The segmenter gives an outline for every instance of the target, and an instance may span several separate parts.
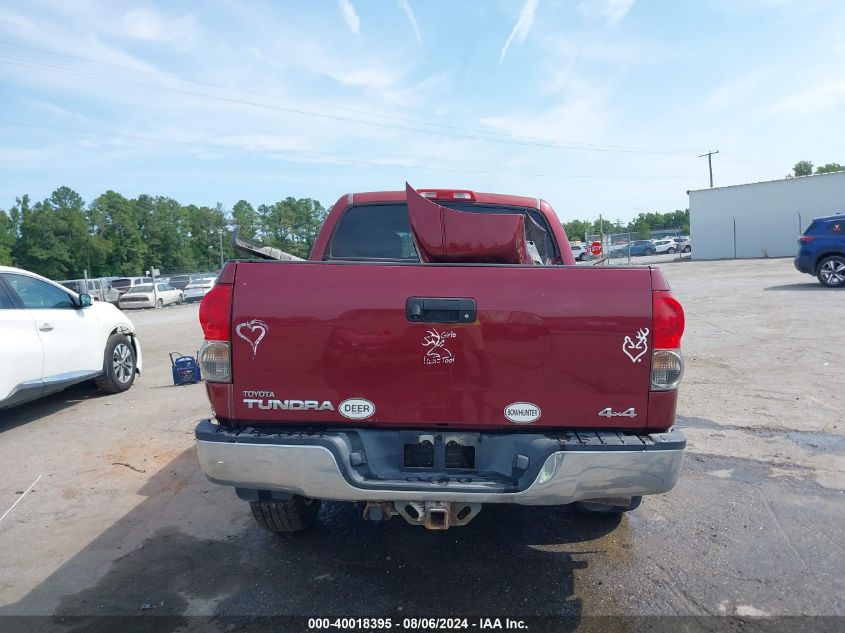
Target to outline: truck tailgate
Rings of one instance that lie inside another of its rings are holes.
[[[231,331],[234,417],[241,422],[394,427],[439,427],[476,429],[551,427],[562,428],[642,428],[646,423],[649,392],[652,306],[650,269],[613,268],[301,262],[239,262],[236,267]],[[414,322],[406,313],[406,301],[411,297],[473,299],[477,317],[466,323]]]

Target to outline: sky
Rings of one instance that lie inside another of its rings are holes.
[[[199,205],[275,202],[288,196],[316,198],[328,207],[346,192],[402,189],[406,180],[418,188],[457,188],[541,197],[550,202],[562,220],[604,218],[627,220],[645,211],[666,211],[688,207],[687,190],[708,187],[707,151],[719,150],[713,161],[715,186],[782,178],[798,160],[845,163],[845,2],[836,0],[368,0],[156,2],[0,0],[0,208],[9,209],[22,193],[41,200],[62,184],[74,188],[87,202],[110,188],[131,198],[145,192]]]

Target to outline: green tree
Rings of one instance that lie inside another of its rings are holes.
[[[816,174],[832,173],[836,172],[845,171],[845,167],[837,163],[828,163],[824,165],[817,167],[815,171]]]
[[[0,265],[12,265],[12,251],[16,238],[13,221],[11,217],[4,211],[0,209]]]
[[[793,172],[795,177],[805,176],[813,174],[813,162],[804,160],[795,164],[793,168]]]
[[[140,196],[134,202],[143,240],[147,246],[148,254],[145,269],[150,266],[158,268],[163,271],[179,271],[196,270],[198,263],[194,259],[190,243],[190,233],[187,220],[188,211],[175,200],[164,197],[152,197],[145,194]]]
[[[318,231],[326,215],[326,210],[319,202],[309,198],[297,199],[289,197],[272,205],[259,205],[257,212],[260,218],[262,241],[265,245],[273,246],[299,257],[307,257],[314,242]]]
[[[258,214],[250,203],[244,200],[240,200],[234,206],[232,210],[232,224],[233,228],[240,228],[240,235],[247,239],[260,239],[259,230],[260,232],[260,223]]]
[[[109,190],[94,200],[89,207],[89,223],[94,234],[101,241],[104,251],[103,263],[96,274],[105,276],[114,275],[136,275],[145,269],[145,262],[148,250],[142,237],[134,203],[118,193]]]
[[[201,268],[205,270],[218,270],[222,243],[224,260],[229,255],[228,242],[228,235],[226,223],[226,212],[222,205],[218,204],[214,209],[205,206],[199,207],[192,205],[185,207],[190,233],[190,244],[193,261]]]
[[[19,237],[13,250],[13,257],[19,266],[53,279],[62,279],[71,277],[73,265],[68,242],[63,232],[55,212],[47,201],[37,203],[31,206],[29,196],[25,195],[17,199],[17,203],[13,210],[19,218]]]

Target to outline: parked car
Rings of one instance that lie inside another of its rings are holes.
[[[4,366],[0,372],[0,408],[9,407],[56,392],[76,383],[94,379],[101,390],[115,394],[129,389],[142,366],[141,347],[132,322],[113,306],[105,302],[94,302],[88,293],[78,294],[53,281],[22,269],[0,266],[0,346]]]
[[[205,296],[215,283],[216,276],[206,276],[198,279],[194,279],[184,288],[184,300],[187,302],[199,301]]]
[[[679,236],[672,238],[677,246],[677,250],[683,253],[687,253],[691,252],[691,238],[688,236]]]
[[[169,280],[170,285],[180,290],[184,290],[188,285],[202,279],[204,275],[198,274],[181,274],[171,276]]]
[[[182,303],[184,299],[183,292],[165,283],[157,282],[155,286],[152,284],[145,284],[132,287],[126,294],[122,295],[119,301],[119,307],[122,309],[145,308],[162,308],[168,304]]]
[[[119,277],[121,278],[116,278],[111,281],[111,286],[117,290],[118,294],[118,299],[132,288],[142,284],[149,284],[153,283],[153,279],[149,277]]]
[[[486,504],[559,505],[574,503],[580,510],[622,514],[637,507],[643,495],[667,492],[678,478],[686,439],[674,426],[677,389],[684,368],[680,347],[685,315],[659,268],[573,267],[567,238],[551,205],[532,198],[447,190],[419,191],[346,194],[334,205],[319,232],[307,264],[272,261],[229,261],[200,305],[199,318],[205,338],[198,354],[215,418],[200,421],[195,431],[199,463],[210,481],[235,488],[260,526],[274,532],[296,532],[314,523],[323,500],[361,502],[364,517],[377,522],[399,515],[410,524],[441,530],[468,523]],[[545,233],[538,266],[525,261],[528,231]],[[573,375],[572,358],[601,358],[601,363],[581,363]]]
[[[794,261],[794,265],[798,271],[816,276],[821,284],[828,287],[845,287],[845,214],[839,214],[814,219],[808,228],[799,238],[799,252]]]
[[[610,257],[614,258],[632,256],[654,255],[656,251],[655,245],[649,240],[634,240],[629,243],[612,247],[609,253]]]
[[[102,301],[117,304],[120,294],[111,284],[109,278],[89,278],[87,281],[87,289],[85,279],[63,280],[59,281],[60,284],[78,294],[89,294],[94,301]]]
[[[674,254],[682,248],[674,238],[665,238],[652,241],[653,242],[656,254]]]
[[[576,261],[583,261],[587,259],[589,255],[589,250],[586,244],[580,243],[576,243],[574,244],[570,244],[572,254]]]

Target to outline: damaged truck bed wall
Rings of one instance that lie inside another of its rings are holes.
[[[437,263],[475,263],[524,264],[543,263],[546,258],[542,253],[538,253],[535,245],[545,245],[545,231],[529,216],[521,214],[501,214],[477,213],[455,210],[439,205],[423,197],[406,182],[406,194],[409,219],[421,261]],[[538,254],[541,262],[536,262],[534,254]]]

